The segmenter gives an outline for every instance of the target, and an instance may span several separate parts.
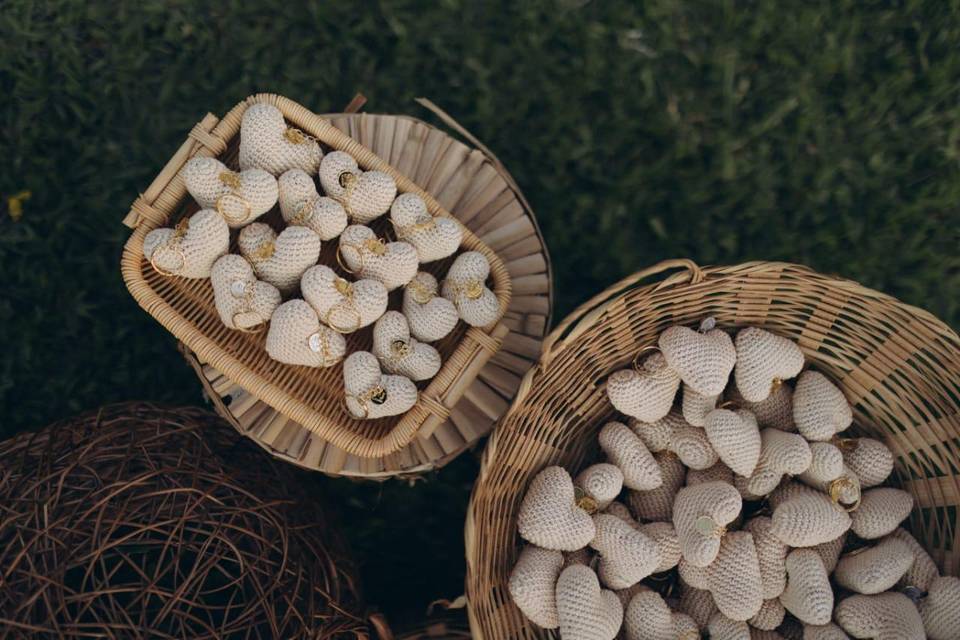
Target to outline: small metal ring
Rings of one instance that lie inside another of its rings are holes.
[[[348,415],[358,420],[366,420],[369,416],[369,409],[365,401],[358,397],[353,395],[346,395],[343,400],[343,406]],[[351,398],[352,398],[360,405],[364,412],[362,416],[358,416],[351,411],[346,401]]]
[[[840,500],[840,491],[846,487],[856,487],[855,482],[846,476],[842,476],[829,482],[828,493],[832,501],[836,507],[849,513],[857,510],[862,502],[862,490],[858,487],[857,497],[853,504],[849,505],[843,504]]]
[[[342,243],[337,246],[336,256],[337,262],[342,269],[349,274],[354,275],[360,272],[364,269],[364,265],[365,261],[363,251],[355,245],[351,243]],[[359,257],[360,265],[357,270],[350,269],[345,263],[345,259],[342,252],[344,248],[350,248],[357,252]]]
[[[154,249],[150,259],[150,263],[153,269],[162,276],[170,277],[179,275],[179,271],[183,269],[185,265],[185,254],[182,248],[178,246],[171,246],[168,244],[162,244]],[[179,258],[179,265],[174,271],[168,271],[162,268],[157,265],[157,258],[161,251],[175,251]]]
[[[249,219],[252,212],[252,208],[249,202],[240,196],[234,193],[227,193],[218,197],[215,202],[215,208],[220,215],[230,224],[241,224]],[[244,209],[243,216],[239,218],[230,216],[225,212],[223,202],[227,197],[233,197],[243,205]]]
[[[323,319],[325,324],[338,333],[343,334],[349,334],[359,329],[362,324],[362,317],[359,311],[354,307],[341,302],[329,308],[325,314]],[[349,327],[339,326],[335,324],[331,321],[334,311],[339,309],[349,311],[354,314],[356,322]]]
[[[635,356],[632,362],[632,367],[637,373],[641,373],[641,366],[640,359],[644,354],[653,351],[661,352],[657,345],[648,345],[641,348]]]
[[[239,311],[233,314],[231,320],[233,325],[232,329],[243,333],[252,334],[258,334],[263,332],[267,326],[267,321],[262,319],[259,323],[246,327],[242,327],[237,324],[237,317],[244,314],[253,312],[248,310],[246,311]]]

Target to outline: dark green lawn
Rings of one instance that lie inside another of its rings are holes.
[[[135,305],[122,284],[117,263],[127,231],[119,221],[196,121],[208,111],[220,114],[253,91],[280,92],[318,111],[337,110],[358,90],[370,97],[369,110],[424,115],[411,98],[428,95],[486,142],[511,169],[538,214],[554,260],[558,316],[623,275],[666,257],[688,256],[703,264],[768,259],[795,261],[847,276],[932,311],[957,328],[960,324],[960,13],[957,2],[770,1],[520,2],[290,2],[259,8],[258,2],[40,2],[13,0],[0,7],[0,205],[0,342],[7,352],[0,364],[0,429],[4,435],[109,401],[136,398],[199,404],[199,386],[175,350],[173,338]],[[433,598],[460,594],[462,514],[476,462],[467,459],[419,486],[357,487],[345,482],[324,483],[342,505],[364,563],[369,596],[391,612],[418,608]],[[5,199],[29,190],[19,222],[8,215]]]

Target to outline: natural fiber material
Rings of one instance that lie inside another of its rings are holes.
[[[851,513],[852,521],[851,530],[863,539],[876,539],[892,533],[909,515],[914,503],[913,497],[908,493],[898,489],[886,487],[877,487],[863,493],[860,507]]]
[[[842,453],[838,448],[828,442],[811,442],[809,446],[811,454],[811,462],[807,469],[799,475],[799,479],[818,489],[822,486],[840,477],[844,471],[844,462]]]
[[[406,317],[398,311],[387,311],[375,324],[373,332],[373,351],[384,369],[390,373],[402,375],[415,381],[431,379],[439,370],[442,364],[440,354],[435,348],[412,338]]]
[[[736,363],[734,374],[736,386],[743,398],[749,402],[757,403],[766,400],[773,389],[783,381],[798,376],[804,364],[804,356],[797,344],[791,340],[756,327],[748,327],[738,332],[735,339]]]
[[[784,607],[777,597],[769,600],[764,600],[760,610],[748,622],[751,627],[761,630],[771,631],[777,628],[783,621],[786,611]]]
[[[617,466],[605,463],[593,464],[581,472],[574,481],[575,486],[580,487],[584,492],[595,500],[599,509],[605,509],[621,492],[623,485],[623,474]]]
[[[548,629],[559,627],[556,597],[556,584],[564,563],[563,554],[558,551],[543,549],[529,544],[521,554],[511,574],[508,586],[511,597],[526,617],[539,626]]]
[[[718,612],[712,615],[708,623],[707,628],[708,633],[711,640],[750,640],[751,636],[750,628],[746,622],[733,620],[725,616],[722,613]]]
[[[688,486],[707,482],[718,481],[730,484],[734,483],[734,477],[733,473],[723,462],[718,462],[707,469],[699,470],[689,469],[686,476],[686,483]]]
[[[700,567],[705,567],[714,561],[720,549],[723,528],[734,520],[740,513],[742,502],[740,495],[732,486],[719,482],[708,482],[680,489],[674,502],[673,523],[679,539],[683,556],[690,563]],[[702,522],[708,522],[714,527],[714,531],[706,532],[700,527]]]
[[[324,191],[328,196],[341,202],[351,221],[356,224],[365,225],[387,212],[397,194],[397,185],[393,177],[387,173],[378,170],[361,171],[355,156],[343,151],[335,151],[328,154],[321,160],[319,170],[319,180]]]
[[[320,196],[311,175],[299,169],[289,169],[278,178],[279,202],[282,217],[288,225],[297,225],[306,227],[315,232],[322,241],[329,241],[340,235],[348,224],[348,217],[342,205],[334,199],[324,196]]]
[[[807,625],[826,625],[830,620],[834,602],[834,596],[827,572],[818,554],[811,549],[795,549],[788,554],[786,561],[787,585],[779,598],[785,609]]]
[[[613,372],[607,381],[606,390],[610,402],[616,410],[643,423],[653,423],[665,417],[670,411],[680,384],[680,379],[675,371],[670,367],[662,354],[655,353],[643,361],[642,365],[635,369],[623,369]]]
[[[416,249],[408,242],[383,242],[370,227],[355,224],[347,227],[339,238],[339,252],[346,269],[360,278],[372,278],[380,281],[391,291],[410,282],[417,272],[419,264]]]
[[[241,123],[241,142],[239,150],[239,164],[242,169],[258,168],[277,176],[294,169],[311,175],[317,172],[322,154],[317,141],[289,128],[280,109],[270,104],[256,104],[245,110]]]
[[[889,590],[897,583],[911,566],[914,559],[910,547],[899,538],[887,537],[874,547],[862,549],[840,558],[833,574],[838,585],[861,594],[874,594]]]
[[[758,558],[762,587],[762,597],[766,600],[776,598],[782,593],[786,583],[786,570],[785,561],[789,548],[772,533],[772,522],[770,518],[763,516],[758,516],[750,519],[743,528],[752,534]]]
[[[638,436],[633,433],[627,426],[619,422],[610,422],[604,426],[599,435],[600,446],[610,461],[623,471],[625,487],[639,491],[651,490],[661,486],[663,481],[658,464]]]
[[[653,455],[659,467],[662,484],[652,490],[640,491],[629,490],[626,497],[627,503],[635,516],[639,519],[647,521],[671,521],[673,509],[673,502],[677,492],[684,483],[686,469],[683,464],[676,456],[669,452],[658,452]]]
[[[704,430],[713,448],[724,463],[728,467],[736,474],[747,477],[751,476],[757,465],[761,452],[761,438],[756,419],[749,411],[742,410],[736,412],[725,409],[716,409],[706,416]]]
[[[434,342],[447,336],[455,327],[460,317],[453,303],[439,295],[439,286],[435,277],[429,273],[421,271],[404,287],[402,309],[409,322],[411,334],[419,340],[426,342]]]
[[[625,610],[624,619],[624,632],[627,640],[674,640],[678,637],[674,619],[674,614],[668,605],[658,593],[651,591],[644,591],[633,596]]]
[[[211,271],[211,285],[213,289],[216,309],[223,323],[230,328],[239,329],[250,329],[268,322],[273,312],[281,302],[281,295],[278,289],[271,284],[258,280],[251,265],[241,255],[227,254],[218,259]]]
[[[278,201],[278,181],[269,173],[260,169],[250,169],[235,173],[217,159],[208,157],[193,157],[183,166],[182,177],[186,189],[202,209],[213,209],[220,213],[231,228],[239,228],[257,219],[271,209]]]
[[[835,569],[845,545],[849,532],[847,532],[833,540],[816,545],[810,548],[818,553],[828,573],[832,573]]]
[[[659,565],[654,569],[654,573],[660,573],[669,570],[678,565],[682,556],[678,537],[673,525],[668,522],[650,522],[639,527],[640,531],[652,539],[657,544],[660,561]]]
[[[706,469],[717,463],[719,456],[712,446],[704,429],[691,426],[678,412],[672,411],[664,417],[652,423],[644,423],[637,420],[631,420],[631,427],[651,452],[667,451],[678,457],[683,466],[696,470]]]
[[[682,402],[682,410],[683,418],[691,425],[698,427],[703,427],[706,422],[707,415],[715,409],[719,397],[718,395],[708,396],[699,393],[687,385],[683,385]]]
[[[879,485],[885,481],[894,468],[894,458],[892,452],[880,441],[870,438],[859,438],[842,443],[842,453],[845,464],[857,477],[862,488],[866,489]]]
[[[560,635],[565,640],[612,640],[619,632],[623,619],[623,608],[615,593],[608,590],[601,590],[596,574],[590,569],[581,565],[574,565],[563,570],[558,580],[556,591],[557,602],[560,624]]]
[[[516,523],[520,536],[525,540],[543,548],[567,551],[575,551],[589,544],[596,534],[594,522],[588,514],[576,504],[574,485],[568,472],[561,467],[553,466],[544,469],[535,477],[526,491]]]
[[[615,590],[625,589],[632,586],[655,571],[661,561],[658,545],[653,539],[616,516],[605,514],[598,514],[593,518],[596,529],[596,534],[590,543],[591,547],[599,553],[601,559],[598,569],[599,578],[605,587]]]
[[[495,321],[499,315],[499,306],[496,296],[485,284],[490,274],[490,264],[486,257],[478,252],[463,252],[455,259],[441,285],[441,295],[453,303],[461,319],[469,325],[475,327],[483,327]]]
[[[397,196],[390,209],[390,219],[397,237],[411,244],[416,248],[420,263],[431,262],[445,258],[455,253],[462,241],[463,229],[459,222],[451,218],[436,218],[431,216],[423,199],[411,192]]]
[[[909,532],[899,527],[890,535],[908,544],[914,559],[913,563],[901,579],[900,585],[904,587],[912,586],[923,592],[929,591],[933,581],[938,577],[939,571],[929,554]]]
[[[716,558],[707,568],[708,586],[717,607],[723,615],[733,620],[744,621],[750,619],[759,612],[763,602],[762,580],[758,558],[752,535],[744,531],[732,531],[724,535]]]
[[[831,622],[825,625],[804,625],[803,630],[803,640],[850,640],[849,636],[839,627]]]
[[[347,357],[343,365],[345,403],[348,410],[356,417],[362,419],[374,419],[405,413],[417,402],[418,390],[411,380],[405,376],[383,374],[377,358],[369,352],[357,351]]]
[[[921,600],[918,607],[925,631],[929,640],[956,640],[960,634],[960,579],[952,576],[943,576],[933,581],[926,597]]]
[[[288,466],[274,462],[214,415],[194,409],[165,409],[137,403],[107,407],[33,433],[24,433],[0,445],[4,471],[0,479],[0,572],[5,576],[0,594],[0,628],[6,637],[107,638],[279,638],[325,639],[368,636],[356,587],[355,568],[318,501]]]
[[[346,343],[343,336],[322,324],[316,312],[308,303],[300,299],[293,299],[278,306],[272,315],[266,339],[265,348],[271,358],[285,364],[322,368],[332,367],[346,355]]]
[[[321,245],[320,237],[309,228],[300,226],[287,227],[278,234],[268,225],[261,223],[253,223],[245,227],[240,231],[237,244],[240,252],[252,265],[259,278],[274,285],[285,295],[289,295],[298,288],[303,273],[318,261]]]
[[[709,591],[694,588],[687,586],[682,589],[681,596],[678,606],[678,610],[690,616],[701,629],[706,628],[710,620],[717,610],[713,597]]]
[[[229,228],[221,216],[215,211],[207,209],[199,211],[192,216],[185,219],[177,229],[163,228],[154,229],[145,237],[143,246],[144,256],[159,271],[187,278],[209,278],[214,263],[229,250]]]
[[[851,526],[851,518],[847,513],[837,508],[826,495],[820,493],[797,496],[775,507],[772,518],[771,533],[789,547],[808,547],[831,541],[846,532]]]
[[[822,374],[816,371],[806,371],[798,379],[793,398],[794,408],[794,419],[801,434],[809,441],[825,441],[849,427],[852,421],[852,412],[848,401],[840,390]]]
[[[747,487],[752,495],[763,496],[773,491],[780,482],[784,475],[797,475],[807,470],[812,462],[812,454],[808,443],[802,436],[767,427],[761,433],[761,451],[757,466],[747,482]]]
[[[725,388],[736,361],[736,352],[730,336],[722,330],[715,329],[701,333],[684,326],[673,326],[661,333],[658,344],[668,364],[679,376],[684,383],[699,393],[708,396],[719,395]]]
[[[324,265],[315,265],[306,270],[301,279],[301,292],[303,299],[311,305],[325,324],[343,334],[347,334],[376,322],[386,311],[388,303],[388,291],[381,281],[370,279],[362,279],[352,282],[339,276],[330,268]]]
[[[849,634],[855,638],[872,638],[876,640],[922,640],[926,638],[921,618],[912,601],[902,594],[893,592],[874,595],[856,595],[846,598],[838,604],[835,613],[835,621]]]

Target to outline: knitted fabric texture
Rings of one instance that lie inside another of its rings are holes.
[[[718,481],[724,482],[728,484],[732,484],[734,480],[734,474],[726,465],[721,462],[717,462],[709,468],[701,470],[688,470],[685,483],[689,486],[705,482]]]
[[[621,492],[623,485],[623,474],[618,467],[612,464],[601,463],[592,465],[581,472],[574,481],[575,486],[579,487],[596,501],[598,508],[605,509]]]
[[[599,440],[600,446],[611,462],[621,469],[624,478],[623,483],[628,488],[640,491],[654,489],[662,485],[663,481],[658,464],[641,440],[625,424],[618,422],[609,422],[599,432]]]
[[[461,319],[469,325],[477,327],[487,326],[495,321],[499,315],[499,303],[494,293],[485,285],[490,269],[489,261],[482,253],[469,251],[461,254],[454,260],[442,284],[441,295],[453,303]]]
[[[751,627],[757,629],[770,631],[776,629],[783,621],[786,612],[784,607],[777,597],[763,601],[760,611],[748,621]]]
[[[429,273],[420,271],[405,287],[403,293],[402,311],[408,320],[412,336],[424,342],[434,342],[447,336],[455,327],[459,319],[457,309],[452,302],[438,295],[439,285],[435,277]]]
[[[322,154],[318,142],[297,131],[289,130],[282,113],[278,108],[269,104],[262,103],[249,106],[245,111],[241,120],[239,158],[239,164],[242,169],[258,168],[278,176],[293,167],[313,175],[318,169]]]
[[[194,214],[177,230],[170,228],[159,228],[151,230],[145,237],[143,247],[144,256],[163,272],[187,278],[209,278],[214,263],[229,250],[229,227],[223,219],[216,211],[205,209]]]
[[[789,547],[809,547],[833,540],[851,528],[851,518],[847,513],[837,508],[826,495],[817,493],[795,497],[781,504],[774,509],[772,518],[771,533]]]
[[[576,504],[573,481],[565,469],[556,465],[544,469],[534,477],[521,504],[518,516],[518,530],[522,538],[540,547],[557,550],[574,551],[588,545],[596,533],[594,522],[590,515]]]
[[[420,342],[411,337],[406,317],[398,311],[387,311],[374,325],[372,350],[380,362],[383,369],[390,373],[402,375],[415,381],[431,379],[440,369],[442,362],[439,352],[428,344]]]
[[[249,223],[267,212],[278,202],[278,184],[273,175],[261,169],[250,169],[235,173],[217,159],[208,157],[194,157],[185,164],[181,172],[187,190],[203,209],[213,209],[220,213],[231,228],[237,228]]]
[[[752,534],[757,553],[760,570],[763,598],[767,600],[778,597],[782,593],[786,583],[786,570],[785,561],[789,548],[772,533],[772,520],[765,516],[756,516],[747,522],[744,529]]]
[[[833,540],[816,545],[810,548],[819,554],[828,573],[832,573],[836,567],[846,542],[848,536],[848,532],[841,535]]]
[[[666,450],[678,456],[683,464],[690,469],[702,470],[714,465],[719,458],[703,429],[690,426],[678,412],[672,411],[661,419],[652,423],[645,423],[631,419],[631,427],[649,449],[654,452]]]
[[[672,436],[676,429],[690,426],[680,412],[672,410],[661,418],[652,422],[643,422],[634,418],[630,418],[629,425],[652,453],[670,449]]]
[[[251,266],[242,256],[227,253],[214,263],[211,273],[211,282],[214,293],[214,301],[218,314],[225,326],[236,329],[249,329],[269,321],[272,314],[281,302],[281,295],[278,289],[272,285],[257,279]]]
[[[897,489],[885,487],[877,487],[863,493],[860,507],[851,514],[853,522],[851,528],[859,537],[866,539],[876,539],[887,535],[894,531],[909,515],[914,503],[913,497],[910,493]]]
[[[431,216],[423,199],[413,193],[404,193],[395,199],[390,210],[390,218],[397,237],[413,245],[416,249],[421,263],[432,262],[449,256],[456,252],[462,242],[463,228],[459,222],[452,218]]]
[[[809,441],[827,441],[837,433],[849,427],[852,421],[852,411],[848,402],[841,390],[820,373],[815,371],[805,371],[798,379],[793,398],[794,419],[800,433]]]
[[[613,372],[608,378],[606,386],[607,395],[612,404],[619,412],[645,423],[652,423],[661,419],[670,412],[680,381],[675,371],[670,368],[663,354],[655,353],[644,360],[638,371],[633,369],[625,369]]]
[[[788,579],[786,587],[779,598],[785,609],[801,621],[811,625],[824,625],[830,622],[834,600],[834,596],[827,572],[818,554],[811,549],[796,549],[789,553],[786,560],[786,567]]]
[[[684,326],[674,326],[665,330],[659,337],[659,347],[669,365],[685,383],[699,393],[708,396],[720,395],[725,387],[736,362],[736,351],[729,335],[720,329],[715,329],[702,333]]]
[[[742,505],[741,497],[733,486],[719,482],[708,482],[680,489],[674,502],[673,521],[680,543],[683,556],[688,562],[697,566],[704,567],[713,562],[719,551],[724,527],[734,520],[740,513]],[[711,525],[716,529],[711,532],[700,527],[705,523]]]
[[[709,589],[720,612],[732,620],[745,621],[756,615],[763,605],[762,582],[758,558],[752,535],[744,531],[732,531],[723,536],[720,549],[716,558],[707,568],[707,574]]]
[[[635,516],[640,519],[648,521],[666,521],[672,519],[673,504],[676,494],[685,481],[686,468],[676,456],[669,452],[657,452],[653,456],[660,470],[662,483],[659,487],[645,491],[638,491],[628,490],[626,498],[627,503]]]
[[[960,636],[960,578],[949,576],[943,576],[934,580],[926,597],[920,601],[918,608],[927,636],[930,640],[957,640]]]
[[[643,533],[653,540],[657,546],[660,560],[659,564],[654,568],[653,572],[658,573],[667,571],[678,565],[682,556],[679,541],[674,526],[668,522],[650,522],[639,527],[639,531]]]
[[[902,528],[897,528],[891,535],[907,544],[915,560],[899,582],[900,587],[914,586],[922,591],[929,591],[933,581],[939,576],[938,568],[924,548],[909,532]]]
[[[710,412],[706,418],[704,430],[713,448],[724,463],[736,474],[747,477],[754,472],[761,454],[761,437],[756,420],[750,412],[743,410],[736,412],[725,409],[717,409]]]
[[[775,509],[785,502],[796,497],[807,495],[822,495],[822,492],[796,481],[792,480],[787,480],[778,485],[773,491],[769,493],[767,498],[771,507]]]
[[[831,622],[825,625],[804,625],[803,630],[803,640],[850,640],[849,636],[839,627]]]
[[[835,445],[825,442],[811,442],[809,446],[811,454],[811,462],[807,469],[799,475],[799,479],[813,487],[820,489],[824,484],[836,479],[842,475],[844,470],[844,462],[842,453]]]
[[[612,502],[604,508],[604,513],[615,516],[616,517],[631,525],[635,530],[639,530],[641,526],[639,522],[633,517],[629,509],[622,502]]]
[[[793,388],[787,384],[782,384],[773,389],[765,400],[758,402],[748,402],[734,386],[729,395],[731,401],[754,414],[760,426],[778,429],[782,431],[793,432],[797,431],[793,416]]]
[[[289,224],[309,227],[324,241],[331,240],[341,234],[348,224],[347,214],[340,203],[330,198],[320,196],[310,175],[299,169],[289,169],[278,178],[279,204],[283,219]]]
[[[301,278],[301,292],[305,300],[313,307],[324,322],[341,333],[348,333],[374,323],[385,313],[388,303],[388,293],[386,288],[380,281],[372,279],[363,279],[353,282],[340,277],[330,268],[324,265],[316,265],[306,270]]]
[[[761,402],[769,396],[776,381],[783,381],[797,376],[803,368],[804,358],[802,351],[793,341],[756,327],[749,327],[739,331],[735,339],[736,363],[734,374],[737,389],[748,402]]]
[[[380,281],[391,291],[410,282],[416,274],[419,266],[416,250],[413,246],[405,242],[381,242],[371,228],[361,225],[349,225],[339,237],[339,247],[340,255],[348,270],[360,278],[372,278]]]
[[[686,585],[682,590],[680,600],[678,604],[678,610],[683,613],[690,616],[701,629],[706,628],[710,619],[717,611],[713,597],[708,590],[698,589]]]
[[[319,180],[326,195],[336,200],[342,204],[352,222],[360,224],[366,224],[385,213],[390,207],[397,193],[396,183],[392,177],[380,171],[361,171],[355,159],[347,153],[340,151],[335,151],[328,154],[321,160],[319,168]]]
[[[626,589],[654,572],[661,561],[658,544],[643,532],[635,529],[615,515],[599,514],[593,518],[596,529],[596,535],[590,543],[591,548],[595,549],[601,556],[598,574],[603,584],[610,589]]]
[[[668,605],[658,593],[651,591],[643,591],[633,596],[626,608],[624,616],[624,629],[627,640],[675,640],[674,615]]]
[[[272,315],[265,343],[266,352],[273,359],[286,364],[314,367],[330,367],[340,361],[346,353],[346,342],[342,336],[322,324],[313,308],[303,300],[295,299],[282,304],[276,308]]]
[[[684,383],[682,397],[682,413],[685,420],[691,425],[702,428],[705,424],[707,415],[715,409],[719,395],[708,396],[699,393]]]
[[[886,480],[894,468],[894,455],[881,441],[869,438],[859,438],[852,441],[841,450],[846,465],[859,479],[862,488],[869,488],[879,485]]]
[[[914,558],[910,548],[904,541],[893,537],[887,537],[879,542],[876,546],[848,554],[840,558],[834,570],[834,576],[838,585],[861,594],[877,594],[891,589],[902,577],[913,563]]]
[[[253,223],[243,228],[239,233],[238,242],[239,251],[252,265],[259,278],[276,286],[285,296],[296,290],[305,271],[317,262],[320,252],[321,242],[316,233],[305,227],[287,227],[279,235],[268,225],[261,223]]]
[[[403,375],[383,375],[377,357],[367,351],[356,351],[346,358],[343,365],[344,386],[347,408],[353,416],[359,419],[374,419],[405,413],[417,403],[418,389],[411,380]]]
[[[700,567],[691,564],[681,557],[678,566],[678,574],[684,583],[696,589],[709,590],[710,586],[708,574],[709,567]]]
[[[721,612],[717,612],[712,615],[707,625],[710,640],[751,640],[751,634],[749,626],[746,622],[742,621],[733,620],[725,616]]]
[[[601,590],[596,574],[590,569],[581,565],[574,565],[563,570],[557,582],[556,593],[559,620],[560,635],[563,640],[613,640],[619,632],[623,621],[623,609],[619,599],[613,591]]]
[[[835,613],[835,621],[853,638],[871,638],[875,640],[924,640],[926,636],[920,614],[911,600],[902,594],[893,591],[875,595],[855,595],[847,598],[838,604]]]
[[[624,612],[626,612],[628,605],[635,595],[652,591],[652,589],[641,582],[634,585],[628,588],[620,590],[616,590],[615,592],[622,605]]]
[[[527,545],[521,553],[508,581],[508,590],[514,602],[527,618],[539,626],[549,630],[559,626],[555,588],[564,562],[563,554],[558,551],[542,549],[533,545]]]
[[[812,453],[806,440],[800,435],[768,428],[760,431],[761,443],[760,456],[754,472],[750,475],[747,487],[751,494],[760,496],[767,495],[775,489],[785,474],[797,475],[805,472],[812,462]]]
[[[673,616],[674,636],[677,640],[700,640],[700,631],[698,626],[692,618],[686,614],[674,612]]]

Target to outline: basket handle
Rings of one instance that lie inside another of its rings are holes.
[[[558,348],[564,340],[575,337],[592,326],[613,298],[632,288],[645,279],[671,269],[681,268],[687,270],[690,284],[697,284],[705,278],[703,271],[696,263],[688,259],[671,259],[666,260],[628,276],[585,302],[560,322],[544,340],[540,364],[540,368],[545,368],[552,360]]]

